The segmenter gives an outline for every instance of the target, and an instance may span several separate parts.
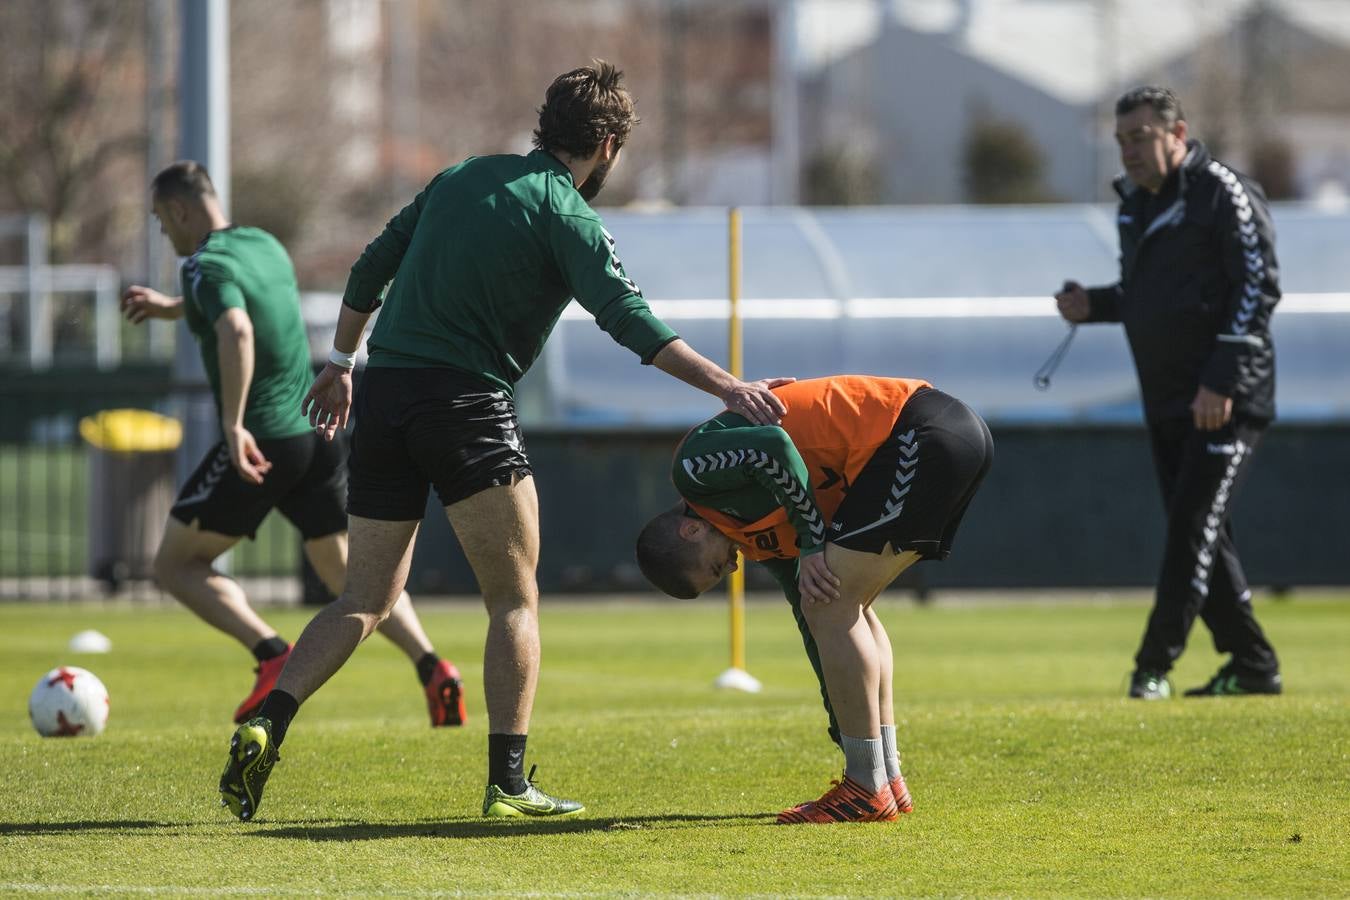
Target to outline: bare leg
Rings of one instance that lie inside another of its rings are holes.
[[[419,520],[394,522],[349,516],[350,562],[347,568],[346,583],[339,598],[321,610],[302,632],[276,686],[302,703],[330,678],[385,618],[401,596],[407,577],[412,554],[413,539],[420,524]]]
[[[894,667],[892,646],[887,633],[869,602],[864,612],[876,646],[880,667],[878,698],[879,721],[881,725],[895,725],[893,692],[893,681]]]
[[[840,599],[828,604],[803,602],[803,612],[818,646],[828,694],[842,733],[858,738],[876,738],[880,736],[882,684],[882,650],[876,638],[866,609],[878,593],[918,558],[916,553],[874,554],[849,550],[827,543],[825,552],[828,566],[840,580]]]
[[[424,655],[433,651],[433,645],[425,632],[406,591],[402,591],[389,615],[378,627],[379,632],[400,648],[414,664]],[[346,570],[348,559],[348,538],[345,532],[307,541],[303,545],[306,555],[314,569],[331,593],[339,597],[345,586]]]
[[[242,589],[232,578],[214,569],[213,561],[240,541],[238,537],[200,530],[194,522],[190,527],[170,517],[154,561],[154,570],[158,583],[180,602],[210,625],[227,634],[251,650],[260,642],[277,634],[250,606]]]
[[[533,479],[526,477],[509,486],[491,487],[446,508],[446,513],[477,579],[489,616],[484,658],[484,687],[490,733],[527,734],[541,661],[538,627],[538,591],[535,576],[539,551],[538,502]]]

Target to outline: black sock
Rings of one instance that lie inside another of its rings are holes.
[[[525,792],[527,785],[524,775],[523,761],[527,738],[526,734],[489,733],[489,784],[494,784],[509,794],[515,795]]]
[[[418,677],[424,686],[428,685],[440,660],[439,656],[434,652],[427,652],[416,661],[415,665]]]
[[[280,656],[286,652],[289,644],[279,636],[274,636],[258,643],[253,649],[253,654],[259,662]]]
[[[256,715],[268,719],[272,726],[272,737],[278,747],[282,744],[291,721],[298,711],[299,703],[293,696],[283,691],[274,689],[266,697]]]

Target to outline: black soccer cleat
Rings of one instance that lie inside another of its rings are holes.
[[[1154,700],[1169,699],[1172,695],[1172,686],[1166,675],[1162,673],[1137,670],[1131,676],[1128,696],[1135,699]]]
[[[1243,674],[1237,671],[1231,662],[1221,668],[1206,684],[1185,691],[1184,696],[1191,697],[1259,695],[1278,695],[1282,693],[1282,679],[1279,673],[1260,675]]]

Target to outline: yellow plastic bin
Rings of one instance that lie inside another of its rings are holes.
[[[135,409],[112,409],[83,418],[79,424],[80,434],[89,445],[88,549],[89,573],[115,589],[128,580],[153,578],[153,558],[174,498],[175,452],[182,440],[182,426],[177,420],[150,411]]]

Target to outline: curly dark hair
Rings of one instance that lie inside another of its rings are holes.
[[[622,85],[623,72],[611,64],[597,59],[589,66],[578,68],[558,76],[547,90],[545,102],[539,109],[539,126],[533,133],[534,146],[544,150],[565,153],[573,157],[590,157],[610,133],[616,136],[616,149],[624,145],[633,127],[639,123],[632,97]]]

